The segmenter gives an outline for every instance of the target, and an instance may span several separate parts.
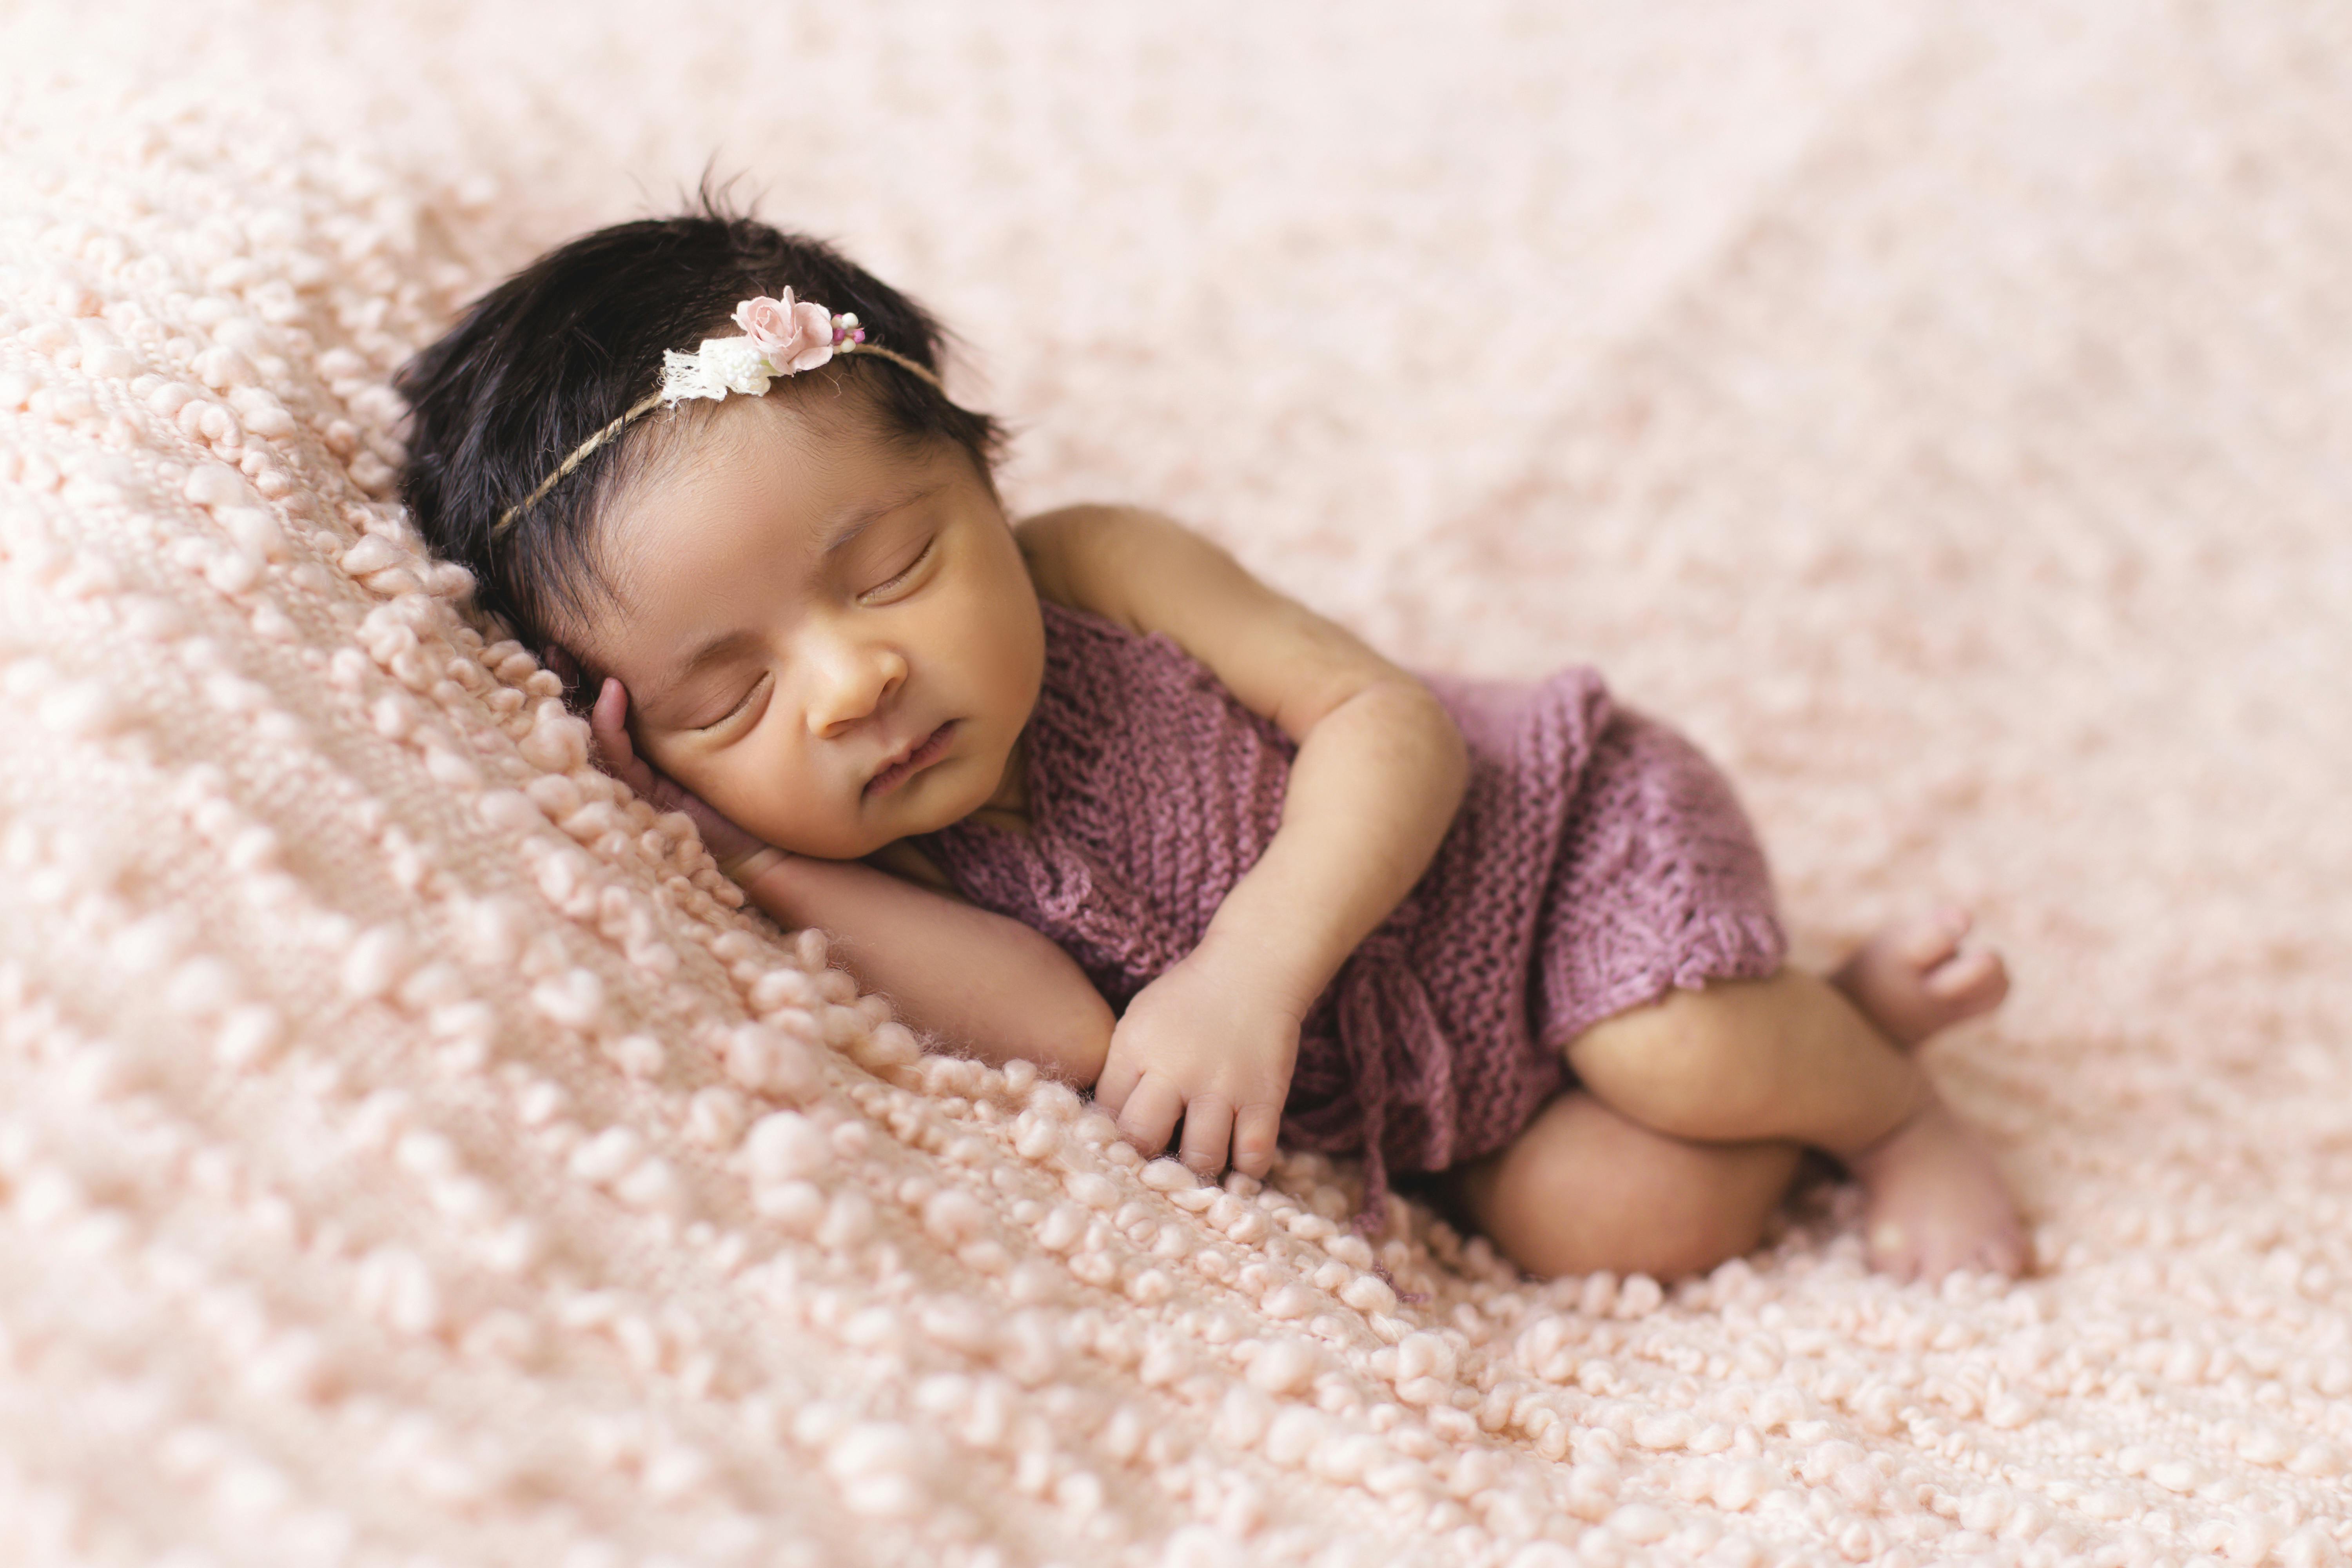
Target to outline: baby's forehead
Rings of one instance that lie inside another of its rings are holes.
[[[870,411],[826,399],[830,406],[777,391],[766,395],[734,395],[719,401],[688,400],[646,418],[634,430],[615,489],[618,500],[637,489],[661,490],[695,482],[720,469],[769,459],[782,447],[803,465],[822,464],[830,453],[865,443],[879,434]]]
[[[686,595],[730,587],[739,574],[780,582],[814,574],[828,557],[842,552],[872,523],[958,481],[953,452],[912,448],[871,431],[787,408],[770,413],[746,397],[751,416],[709,420],[709,429],[664,432],[669,442],[621,486],[600,515],[598,555],[624,610],[656,615]]]
[[[736,396],[718,405],[688,405],[646,420],[641,441],[627,453],[598,510],[598,530],[617,543],[642,546],[669,531],[664,525],[731,504],[750,506],[775,520],[810,508],[797,503],[804,494],[813,504],[844,481],[858,450],[877,442],[860,424],[834,410],[797,407],[779,398]]]

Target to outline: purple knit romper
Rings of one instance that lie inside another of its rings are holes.
[[[1433,1172],[1502,1148],[1571,1079],[1559,1047],[1594,1022],[1679,987],[1773,973],[1785,952],[1762,853],[1727,783],[1694,748],[1667,728],[1613,706],[1594,671],[1572,668],[1535,685],[1424,677],[1464,732],[1472,760],[1467,794],[1430,868],[1402,902],[1358,948],[1305,1016],[1280,1136],[1289,1146],[1363,1158],[1366,1184],[1355,1226],[1373,1237],[1385,1226],[1388,1173]],[[1276,835],[1296,745],[1163,633],[1144,637],[1093,615],[1045,602],[1045,666],[1039,700],[1025,730],[1029,834],[969,819],[917,840],[966,899],[1041,931],[1072,954],[1116,1010],[1193,949],[1223,899]]]

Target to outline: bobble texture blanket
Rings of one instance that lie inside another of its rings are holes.
[[[2352,777],[2342,674],[2352,663],[2352,22],[2338,4],[1864,0],[1407,6],[707,6],[25,3],[0,18],[0,1563],[33,1564],[1452,1565],[2342,1563],[2352,1521]],[[2042,1265],[2032,1279],[1899,1288],[1864,1270],[1849,1190],[1812,1185],[1767,1247],[1698,1280],[1523,1279],[1406,1201],[1376,1247],[1345,1228],[1360,1169],[1309,1152],[1221,1187],[1128,1153],[1082,1100],[1030,1075],[937,1059],[825,966],[826,942],[741,910],[691,837],[597,776],[546,672],[472,613],[462,576],[423,558],[391,495],[402,416],[388,374],[479,289],[566,234],[673,204],[715,154],[776,217],[835,237],[962,331],[953,384],[1018,425],[1013,503],[1123,498],[1173,510],[1412,668],[1523,678],[1588,661],[1724,764],[1771,850],[1797,961],[1822,963],[1892,913],[1957,898],[2015,960],[2013,1002],[1927,1058],[2017,1184]]]

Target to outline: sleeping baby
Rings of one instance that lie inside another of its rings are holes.
[[[1091,1092],[1140,1152],[1263,1177],[1281,1143],[1362,1160],[1361,1230],[1378,1232],[1395,1176],[1535,1274],[1699,1272],[1755,1247],[1810,1147],[1835,1158],[1862,1184],[1873,1264],[1902,1278],[2027,1266],[2020,1218],[1988,1152],[1940,1099],[1912,1048],[2003,999],[2007,974],[1958,910],[1933,910],[1880,931],[1825,977],[1788,965],[1763,853],[1724,777],[1670,726],[1617,703],[1589,668],[1517,686],[1408,672],[1175,521],[1129,506],[1079,506],[1012,521],[991,477],[1001,429],[942,389],[940,328],[916,303],[824,245],[716,210],[606,227],[554,249],[488,294],[400,377],[414,413],[404,491],[419,530],[574,688],[605,766],[659,806],[689,811],[719,864],[778,922],[831,931],[857,978],[940,1046],[997,1063],[1019,1058]]]

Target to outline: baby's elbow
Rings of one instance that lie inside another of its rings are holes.
[[[1027,1059],[1043,1074],[1084,1092],[1100,1079],[1117,1018],[1100,994],[1088,986],[1084,996],[1041,997],[1028,1018],[993,1052],[983,1050],[982,1054],[1001,1063],[1013,1059]]]
[[[1117,1021],[1110,1005],[1076,961],[1042,933],[1021,927],[1022,938],[1032,949],[1032,963],[1022,986],[1029,997],[1019,1041],[1008,1054],[1024,1056],[1052,1076],[1079,1088],[1092,1087],[1101,1074]]]
[[[1439,716],[1444,747],[1456,803],[1466,791],[1472,770],[1471,754],[1467,741],[1453,714],[1444,709],[1433,693],[1430,699]]]
[[[1412,710],[1416,749],[1427,759],[1427,766],[1450,807],[1458,805],[1466,792],[1471,772],[1470,749],[1456,720],[1424,682],[1407,674],[1396,685],[1400,699]]]
[[[1077,1088],[1091,1088],[1100,1077],[1107,1059],[1117,1019],[1107,1001],[1089,984],[1083,997],[1073,996],[1053,1023],[1050,1032],[1055,1075]]]

